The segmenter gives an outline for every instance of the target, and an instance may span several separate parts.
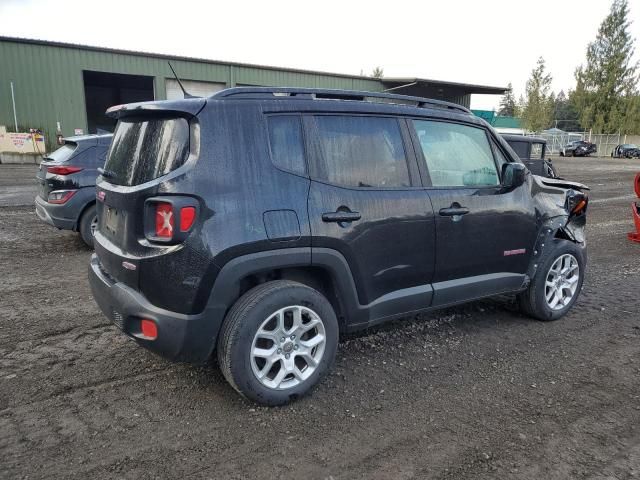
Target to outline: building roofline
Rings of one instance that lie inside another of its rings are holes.
[[[79,49],[100,52],[128,55],[132,55],[170,60],[194,62],[221,65],[228,65],[240,67],[256,68],[261,69],[318,75],[323,75],[336,77],[363,80],[380,81],[379,78],[366,76],[345,74],[340,73],[281,67],[270,65],[262,65],[239,62],[175,55],[132,50],[121,49],[55,41],[3,36],[0,35],[0,42],[10,42],[37,45],[51,46],[62,48]]]
[[[470,91],[469,93],[501,94],[508,90],[506,87],[498,87],[420,78],[387,77],[379,78],[367,76],[321,71],[245,63],[176,55],[94,46],[56,41],[5,36],[0,36],[0,42],[8,42],[56,47],[126,55],[133,55],[159,59],[192,62],[269,70],[316,75],[321,75],[339,78],[380,82],[383,86],[388,84],[399,85],[413,83],[423,83],[458,88]]]

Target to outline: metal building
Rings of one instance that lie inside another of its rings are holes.
[[[280,86],[349,89],[371,91],[389,90],[398,93],[443,99],[469,106],[471,94],[503,94],[507,88],[474,85],[414,78],[377,78],[217,61],[112,49],[45,41],[5,37],[0,36],[0,125],[5,125],[8,131],[24,131],[34,128],[44,131],[49,148],[53,147],[57,133],[67,136],[113,129],[114,122],[103,114],[110,105],[157,99],[182,98],[182,93],[172,75],[166,61],[171,61],[188,91],[195,95],[206,96],[226,87],[239,86]]]

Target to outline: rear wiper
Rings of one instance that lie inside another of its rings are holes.
[[[104,177],[107,178],[112,178],[116,176],[117,175],[113,172],[102,168],[97,168],[98,172]]]

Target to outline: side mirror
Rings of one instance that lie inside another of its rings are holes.
[[[505,163],[502,167],[502,186],[508,189],[516,188],[520,186],[525,182],[527,169],[524,164],[512,162],[514,163]]]

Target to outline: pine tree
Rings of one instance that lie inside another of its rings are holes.
[[[499,106],[498,115],[505,116],[516,116],[516,112],[517,108],[516,102],[511,82],[508,83],[508,89],[505,93],[500,102]]]
[[[553,124],[558,128],[567,131],[579,130],[580,124],[578,118],[578,114],[573,104],[566,95],[563,90],[561,90],[555,100],[553,115]]]
[[[588,45],[586,56],[586,65],[579,66],[575,74],[577,84],[572,99],[578,111],[582,125],[587,128],[591,128],[595,133],[633,133],[634,126],[639,124],[637,104],[638,63],[633,63],[634,41],[629,32],[630,21],[628,19],[629,10],[627,0],[614,0],[609,13],[600,26],[595,40]]]
[[[383,74],[384,74],[383,68],[378,66],[377,68],[376,66],[372,72],[371,76],[375,78],[383,78]]]
[[[530,131],[539,131],[549,127],[552,119],[554,98],[551,88],[552,76],[546,72],[546,67],[544,59],[540,57],[537,62],[537,66],[532,70],[531,75],[526,85],[526,98],[522,116],[523,124],[524,128]]]

